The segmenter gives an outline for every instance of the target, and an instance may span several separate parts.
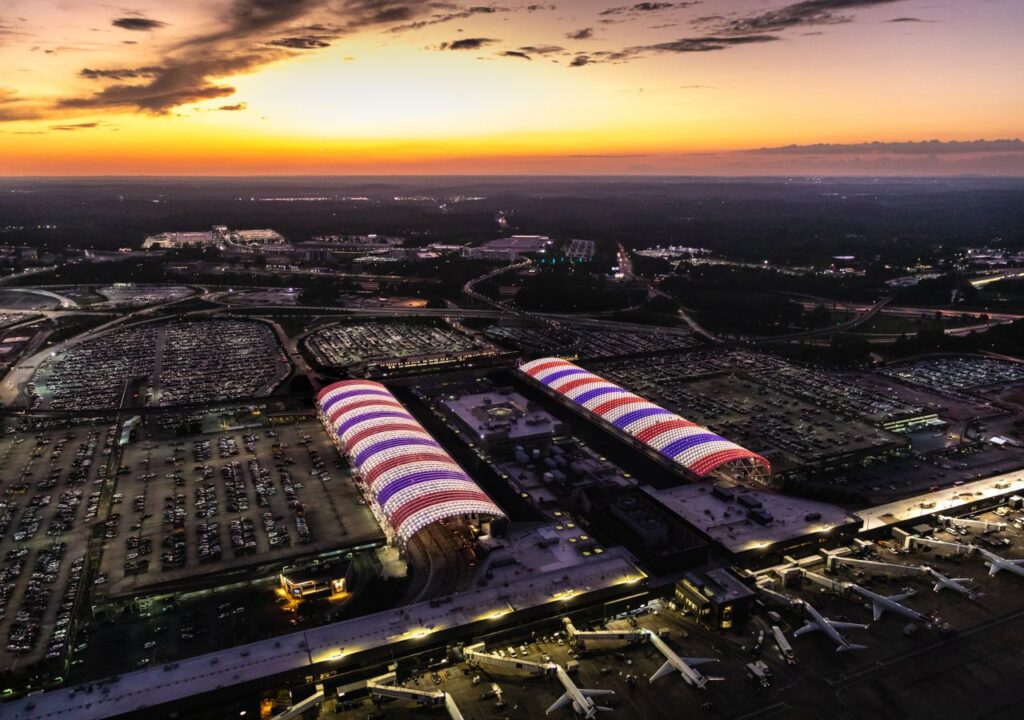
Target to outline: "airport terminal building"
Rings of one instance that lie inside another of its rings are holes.
[[[697,480],[713,476],[724,477],[741,484],[764,488],[771,486],[771,465],[767,459],[716,434],[707,429],[566,360],[548,357],[531,361],[519,367],[520,374],[543,391],[578,413],[608,430],[631,445],[689,480]]]
[[[383,385],[371,381],[352,380],[334,383],[323,389],[317,396],[318,413],[332,440],[345,455],[358,476],[368,503],[392,542],[402,547],[418,532],[438,521],[457,519],[475,536],[490,534],[492,526],[507,519],[504,513]]]

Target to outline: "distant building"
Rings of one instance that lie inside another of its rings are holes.
[[[278,251],[289,246],[282,235],[271,229],[230,230],[227,226],[217,225],[207,232],[166,232],[147,237],[142,244],[142,249],[174,249],[179,248],[216,246],[222,249],[232,249],[248,252],[270,247]]]
[[[549,237],[538,235],[516,235],[509,237],[490,241],[479,247],[469,247],[462,250],[466,258],[485,259],[516,260],[525,255],[543,253],[553,242]]]
[[[592,261],[595,253],[595,245],[594,241],[589,240],[573,239],[565,253],[570,260],[585,262]]]

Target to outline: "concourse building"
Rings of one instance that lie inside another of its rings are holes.
[[[363,379],[333,383],[316,395],[319,416],[333,442],[346,456],[359,477],[366,499],[391,541],[403,548],[416,533],[439,521],[454,522],[472,537],[490,534],[493,526],[507,521],[505,514],[382,384]]]
[[[583,416],[610,431],[634,447],[690,480],[718,476],[746,485],[763,488],[771,486],[771,465],[767,459],[720,436],[707,429],[563,359],[549,357],[528,362],[518,368],[520,374],[548,394]]]

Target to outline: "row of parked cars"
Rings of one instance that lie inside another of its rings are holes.
[[[38,552],[32,575],[27,582],[19,607],[8,628],[8,651],[23,654],[29,652],[35,647],[42,629],[42,625],[52,592],[52,585],[56,582],[66,549],[65,543],[58,541]]]

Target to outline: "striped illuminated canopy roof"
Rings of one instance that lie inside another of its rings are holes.
[[[504,513],[455,462],[383,385],[371,381],[353,380],[331,384],[317,395],[317,406],[323,421],[367,483],[378,505],[403,543],[423,528],[439,520],[458,516],[479,514],[504,518]]]
[[[750,460],[770,471],[770,464],[766,459],[704,428],[565,360],[554,358],[543,358],[521,365],[519,370],[568,400],[587,413],[601,419],[698,476],[703,477],[722,465],[737,460]]]

